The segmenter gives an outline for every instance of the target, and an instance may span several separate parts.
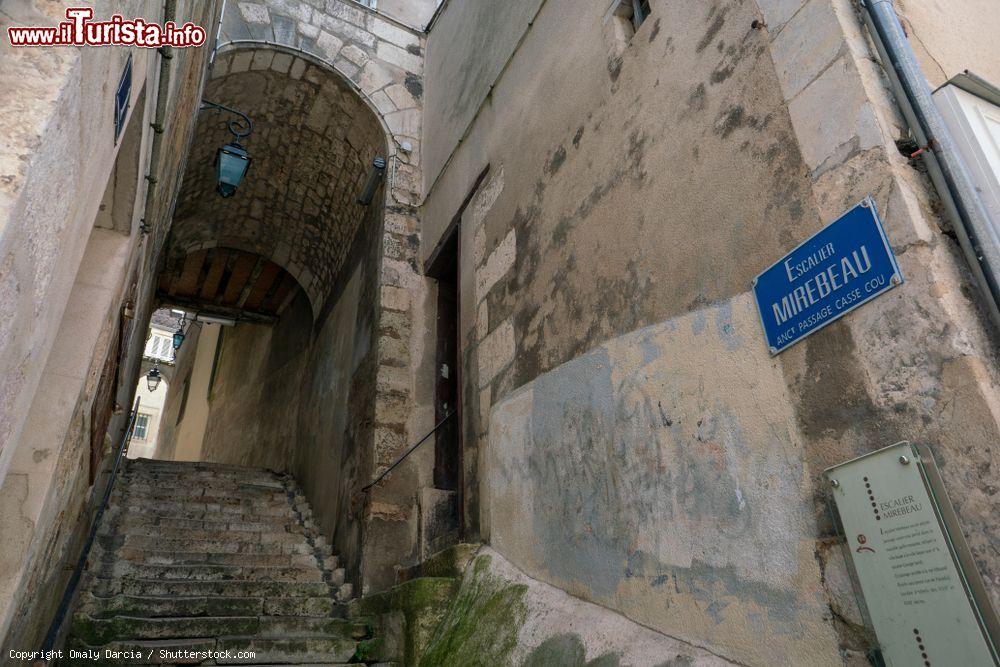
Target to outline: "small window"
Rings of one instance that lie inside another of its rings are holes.
[[[134,429],[133,438],[140,440],[147,440],[150,419],[150,415],[148,414],[141,413],[137,415]]]
[[[649,0],[623,0],[622,5],[631,5],[631,16],[629,17],[633,25],[633,29],[637,31],[640,26],[650,14],[650,5]]]
[[[605,24],[612,28],[612,40],[615,51],[623,51],[628,45],[636,31],[651,13],[650,0],[616,0],[611,4],[605,18]]]

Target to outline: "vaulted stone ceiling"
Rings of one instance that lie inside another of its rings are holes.
[[[183,265],[186,254],[218,246],[260,255],[291,273],[308,295],[317,315],[349,252],[357,230],[365,219],[377,221],[378,199],[369,208],[356,203],[375,156],[386,156],[382,130],[373,112],[339,76],[315,65],[266,49],[248,51],[242,61],[247,71],[217,73],[205,88],[204,99],[242,111],[254,120],[253,134],[241,141],[254,161],[235,195],[227,199],[217,195],[213,162],[216,149],[234,139],[226,128],[231,115],[202,110],[175,215],[171,244],[172,266]],[[263,62],[263,53],[270,69],[255,69],[255,58]]]

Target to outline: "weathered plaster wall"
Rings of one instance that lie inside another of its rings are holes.
[[[424,139],[426,159],[424,171],[426,191],[439,176],[457,142],[462,138],[523,35],[544,0],[514,0],[507,2],[494,2],[490,0],[473,0],[462,4],[462,8],[446,7],[436,20],[431,38],[427,42],[426,80],[429,93],[426,100]]]
[[[749,664],[793,663],[814,665],[838,663],[835,631],[830,627],[814,553],[815,519],[811,511],[811,486],[804,451],[780,367],[759,351],[754,329],[760,325],[751,294],[744,294],[613,339],[524,385],[493,408],[485,465],[489,473],[489,515],[492,546],[527,570],[575,595],[624,611],[629,617],[689,642],[728,649],[724,653]],[[725,379],[710,380],[711,368],[725,369]]]
[[[108,219],[99,215],[110,172],[116,164],[112,115],[113,98],[127,49],[15,49],[0,45],[0,75],[3,79],[0,190],[0,305],[5,314],[0,353],[3,381],[0,415],[5,430],[0,439],[12,466],[0,489],[0,510],[5,538],[0,553],[0,632],[4,646],[39,646],[69,574],[65,564],[74,560],[92,516],[95,489],[104,487],[111,439],[118,441],[137,380],[145,329],[152,307],[152,280],[178,188],[209,49],[177,50],[171,62],[172,79],[160,163],[149,166],[150,122],[155,104],[155,85],[143,85],[159,68],[157,52],[134,49],[132,119],[141,139],[118,164],[128,163],[137,183],[135,201],[110,200],[115,231],[103,228]],[[105,359],[121,355],[122,362],[112,394],[118,407],[95,449],[106,454],[91,487],[91,408]],[[2,26],[54,23],[65,7],[53,3],[5,2],[0,5]],[[179,3],[177,17],[212,28],[216,2]],[[146,192],[142,177],[150,171],[159,178],[147,216],[149,236],[139,234]],[[160,6],[126,1],[116,6],[123,14],[159,20]],[[123,346],[112,345],[120,321],[125,331],[136,331]],[[11,436],[26,423],[20,440]]]
[[[546,0],[493,89],[424,204],[422,255],[428,257],[486,165],[490,171],[462,214],[462,313],[467,523],[528,574],[738,662],[828,664],[860,660],[873,641],[860,624],[820,481],[823,468],[905,438],[932,443],[993,598],[997,595],[995,467],[999,440],[995,344],[955,242],[943,231],[929,184],[895,149],[902,125],[851,3],[838,0],[728,0],[702,4],[652,0],[652,14],[626,46],[605,19],[606,3]],[[907,283],[771,360],[747,291],[753,276],[869,193],[875,198]],[[473,4],[452,3],[428,38],[428,59],[459,37],[454,30],[498,29],[476,19]],[[483,82],[438,78],[428,64],[428,91],[455,101]]]
[[[909,33],[911,44],[917,55],[925,75],[933,89],[966,69],[990,81],[993,85],[1000,86],[1000,57],[998,57],[995,36],[1000,33],[1000,13],[992,0],[954,0],[942,1],[896,0],[896,7]]]
[[[0,148],[0,312],[5,313],[0,328],[0,446],[0,483],[6,474],[52,345],[117,153],[113,137],[113,96],[103,91],[114,89],[130,51],[123,49],[100,49],[84,58],[78,49],[15,49],[6,38],[0,44],[3,117]],[[27,25],[49,25],[64,17],[61,4],[4,2],[0,16],[0,27]],[[150,60],[146,51],[134,49],[132,108],[139,102]],[[128,13],[155,21],[159,9],[143,12],[142,3],[133,0],[122,7]]]

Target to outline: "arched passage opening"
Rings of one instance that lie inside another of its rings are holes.
[[[389,155],[385,130],[378,116],[353,87],[335,71],[308,56],[260,45],[239,48],[207,84],[203,98],[247,114],[254,122],[253,134],[241,141],[254,161],[234,197],[219,197],[212,162],[217,149],[232,139],[225,127],[230,117],[203,109],[197,125],[157,291],[161,306],[184,309],[192,322],[177,357],[171,392],[164,407],[159,450],[162,459],[193,455],[197,460],[267,468],[292,474],[309,498],[322,533],[330,538],[350,571],[357,572],[361,538],[360,518],[351,508],[351,498],[370,463],[377,379],[378,300],[382,243],[384,184],[368,206],[357,202],[375,158]],[[199,428],[185,428],[184,420],[203,419]]]

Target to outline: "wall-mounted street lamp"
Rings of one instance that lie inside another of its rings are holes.
[[[186,337],[184,329],[185,319],[185,315],[182,314],[179,322],[179,326],[173,335],[172,345],[174,350],[176,351],[180,349]]]
[[[162,379],[161,374],[158,368],[158,363],[154,362],[153,368],[146,375],[148,390],[151,392],[155,392]]]
[[[357,200],[357,203],[366,206],[370,205],[374,197],[377,188],[384,174],[387,164],[385,158],[377,157],[374,160],[366,182],[362,191]]]
[[[212,109],[236,115],[240,118],[231,120],[227,123],[229,131],[235,136],[235,140],[219,148],[216,154],[214,165],[217,182],[217,192],[223,197],[232,197],[245,175],[251,163],[251,159],[246,149],[240,144],[239,140],[252,134],[253,126],[252,120],[244,113],[206,100],[202,100],[201,110]]]

